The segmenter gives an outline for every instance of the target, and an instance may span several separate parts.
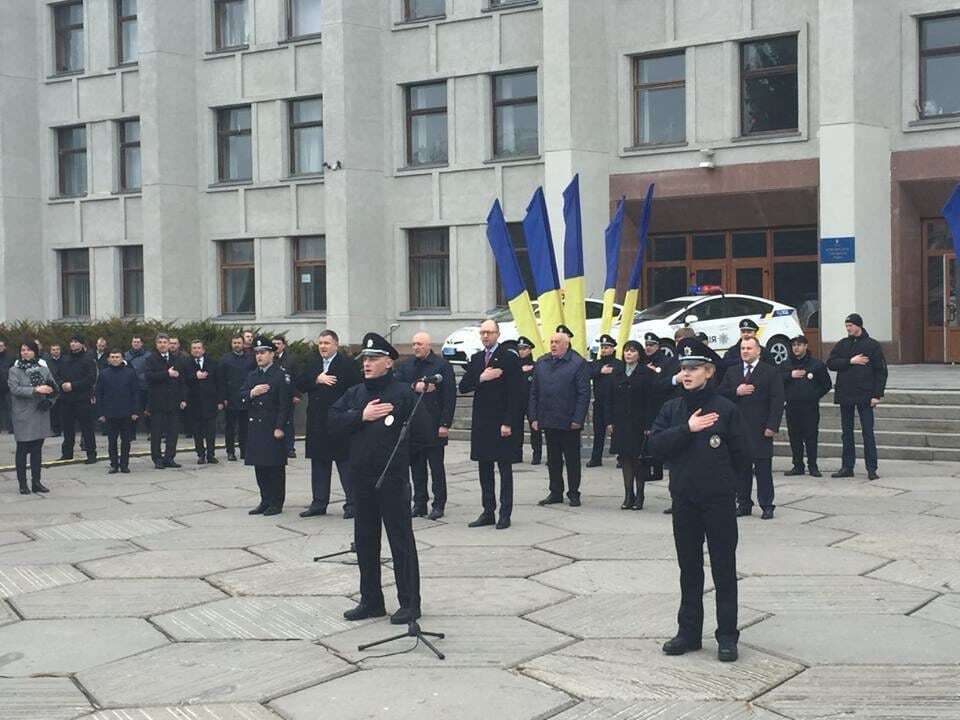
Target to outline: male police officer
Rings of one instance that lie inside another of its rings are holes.
[[[730,347],[725,353],[723,357],[723,366],[726,368],[737,366],[741,359],[741,343],[746,339],[751,338],[755,338],[760,346],[760,360],[771,365],[776,365],[775,359],[771,353],[759,343],[759,338],[757,338],[757,334],[759,327],[756,322],[749,318],[743,318],[739,323],[740,338],[737,343]]]
[[[602,465],[602,456],[607,436],[607,429],[612,423],[614,383],[613,379],[617,371],[623,369],[623,363],[615,357],[616,340],[608,334],[602,334],[599,339],[600,348],[598,357],[590,364],[590,376],[593,388],[593,444],[591,457],[586,467],[596,467]]]
[[[247,410],[249,423],[245,464],[254,468],[261,499],[257,507],[248,512],[252,515],[262,514],[268,516],[281,514],[285,498],[285,469],[287,458],[285,431],[290,410],[290,388],[284,371],[274,363],[275,348],[268,338],[259,335],[254,344],[257,369],[250,373],[240,392],[241,405]]]
[[[250,372],[256,369],[256,363],[252,351],[248,353],[244,351],[244,338],[242,334],[236,334],[231,340],[231,351],[224,354],[220,361],[220,392],[225,410],[225,442],[228,461],[237,461],[235,449],[238,440],[241,460],[245,458],[246,441],[249,422],[247,412],[240,401],[240,392]]]
[[[523,397],[522,412],[530,425],[529,411],[529,394],[532,383],[536,360],[532,355],[534,346],[533,342],[525,336],[520,336],[517,341],[517,350],[521,365],[521,369],[525,383],[526,392]],[[533,430],[531,425],[529,432],[532,452],[531,465],[539,465],[542,461],[543,435],[542,430]]]
[[[822,477],[817,464],[819,413],[819,401],[832,387],[832,381],[825,365],[808,354],[808,341],[804,334],[792,338],[792,353],[790,358],[780,366],[784,384],[787,424],[792,453],[793,468],[784,475],[793,476],[804,474],[804,447],[808,462],[807,469],[812,477]]]
[[[369,333],[363,337],[362,348],[364,382],[349,389],[329,410],[328,427],[331,433],[349,436],[350,465],[355,497],[355,543],[360,573],[360,602],[355,608],[344,613],[345,618],[352,621],[386,615],[381,580],[381,521],[385,528],[391,551],[400,608],[391,617],[392,624],[408,624],[421,616],[419,568],[410,510],[409,468],[411,448],[430,438],[430,419],[421,407],[414,413],[417,398],[409,384],[398,381],[393,375],[393,366],[398,357],[396,349],[377,333]],[[403,428],[409,420],[409,434],[404,435]],[[395,446],[398,451],[390,459]]]

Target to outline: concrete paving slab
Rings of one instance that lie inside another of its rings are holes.
[[[948,518],[960,519],[960,502],[955,503],[939,504],[930,510],[928,514]]]
[[[6,625],[20,620],[19,616],[16,614],[7,602],[0,600],[0,626]]]
[[[942,491],[955,493],[957,489],[957,477],[948,475],[934,475],[914,477],[892,476],[887,475],[879,480],[873,481],[874,485],[908,491],[931,491],[935,492]]]
[[[853,496],[813,497],[793,503],[789,507],[830,515],[845,514],[878,515],[888,513],[895,513],[899,515],[918,514],[931,510],[937,504],[912,499],[909,493],[890,497],[859,497]]]
[[[231,704],[143,707],[105,710],[84,716],[81,720],[278,720],[278,715],[261,705],[253,703],[233,703]]]
[[[416,668],[412,669],[378,669],[355,673],[275,700],[269,704],[291,720],[316,720],[318,708],[334,708],[337,720],[358,720],[388,716],[393,720],[422,720],[426,718],[447,718],[459,720],[488,720],[495,717],[504,720],[524,720],[549,717],[573,702],[566,694],[529,679],[498,669],[473,669]],[[383,692],[388,688],[405,688],[403,693]],[[478,691],[482,692],[482,700],[477,695]]]
[[[442,577],[527,577],[572,563],[570,559],[534,548],[512,547],[492,547],[447,546],[427,549],[419,555],[421,578]]]
[[[672,530],[671,518],[658,510],[652,509],[634,512],[621,511],[617,503],[616,512],[611,508],[574,508],[566,510],[556,510],[551,506],[547,508],[538,508],[537,522],[572,533],[589,534],[669,534]]]
[[[33,540],[23,533],[18,531],[4,531],[0,533],[0,546],[26,542]]]
[[[210,583],[233,595],[349,595],[359,591],[359,574],[357,566],[337,563],[281,563],[277,562],[214,575],[207,578]],[[382,570],[383,585],[392,584],[393,572],[385,566]]]
[[[772,530],[769,522],[765,522],[758,519],[747,522],[742,519],[738,524],[738,536],[739,540],[738,549],[750,544],[764,544],[770,542],[771,537],[775,537],[779,543],[807,547],[825,547],[839,542],[852,536],[852,532],[819,527],[819,521],[800,525],[787,524],[777,525]]]
[[[117,507],[88,510],[80,512],[81,517],[86,520],[111,520],[145,518],[165,518],[194,513],[198,513],[220,509],[216,506],[206,501],[183,502],[165,501],[163,502],[143,502],[127,504]]]
[[[40,540],[128,539],[180,529],[184,526],[166,518],[134,518],[115,520],[86,520],[68,524],[43,527],[29,531],[31,535]]]
[[[0,676],[27,676],[43,674],[64,674],[73,673],[165,645],[168,640],[146,621],[132,618],[99,618],[95,619],[44,620],[26,620],[0,628]]]
[[[533,579],[546,585],[576,595],[586,595],[594,593],[611,593],[624,592],[647,593],[670,592],[679,588],[679,570],[675,561],[650,560],[630,561],[582,561],[534,576]],[[708,572],[704,589],[712,589],[712,582]]]
[[[42,564],[70,564],[138,551],[138,547],[127,541],[115,540],[43,540],[0,547],[0,566]]]
[[[888,533],[883,534],[863,533],[835,545],[842,548],[893,559],[922,559],[960,561],[960,535],[926,534],[892,534]]]
[[[82,563],[78,565],[80,569],[96,578],[185,578],[204,577],[212,574],[264,563],[263,559],[245,550],[233,548],[228,549],[151,551],[142,551],[109,558]]]
[[[152,492],[124,496],[124,500],[131,504],[165,502],[191,502],[204,501],[223,507],[254,507],[258,501],[255,485],[250,491],[233,488],[213,488],[205,486],[198,481],[195,487],[181,490],[156,490]]]
[[[576,560],[675,560],[676,554],[672,529],[658,528],[655,532],[631,534],[587,534],[572,536],[540,544],[539,548]]]
[[[950,594],[942,595],[912,614],[912,617],[917,617],[940,622],[960,628],[960,594]]]
[[[144,617],[222,598],[223,593],[201,580],[194,578],[174,579],[97,579],[74,585],[69,585],[12,597],[11,604],[26,618],[116,617],[121,616]]]
[[[661,702],[624,700],[585,701],[572,708],[556,716],[551,720],[783,720],[783,716],[742,701],[692,701],[678,700]]]
[[[0,506],[0,516],[5,515],[28,514],[35,513],[39,515],[68,515],[78,513],[84,510],[99,509],[122,506],[120,501],[108,495],[98,494],[85,496],[77,495],[66,495],[59,492],[54,481],[44,476],[44,483],[49,485],[52,491],[50,496],[40,497],[36,495],[31,496],[24,501]]]
[[[434,547],[463,545],[478,546],[520,546],[533,545],[573,534],[569,531],[526,520],[514,518],[510,529],[499,531],[490,526],[469,529],[466,525],[437,524],[419,531],[418,536]]]
[[[888,534],[891,528],[896,528],[897,533],[905,535],[924,534],[955,534],[960,532],[960,519],[953,519],[924,514],[908,514],[885,513],[874,515],[839,515],[822,518],[813,524],[818,527],[826,527],[858,533],[881,534]]]
[[[522,615],[557,603],[570,598],[569,594],[530,580],[518,578],[424,578],[421,585],[421,597],[429,599],[429,607],[423,606],[433,615]]]
[[[0,678],[0,716],[7,720],[72,720],[93,709],[84,695],[69,678],[39,677],[37,678]]]
[[[910,560],[897,560],[867,575],[870,577],[907,584],[939,592],[960,592],[960,561],[952,560],[908,559]]]
[[[85,581],[89,578],[70,565],[27,565],[23,566],[0,566],[0,598],[8,598],[21,594]]]
[[[807,477],[799,478],[787,478],[774,474],[775,491],[786,495],[795,496],[829,498],[839,504],[853,502],[853,499],[867,498],[893,497],[901,494],[903,490],[883,485],[879,482],[867,481],[865,477],[852,480],[841,480],[833,479],[828,476],[820,479]]]
[[[252,523],[248,517],[247,523],[231,526],[193,527],[180,529],[143,537],[138,539],[138,544],[149,550],[173,550],[223,548],[243,548],[272,541],[295,538],[299,536],[291,531],[281,529],[270,523]],[[263,519],[258,517],[254,521]]]
[[[741,646],[739,662],[721,663],[716,660],[716,644],[707,642],[703,650],[678,657],[665,656],[661,651],[662,640],[622,640],[586,640],[525,663],[520,668],[521,672],[584,699],[665,700],[746,700],[778,685],[802,670],[800,665]]]
[[[830,577],[769,576],[765,577],[750,577],[740,581],[738,594],[739,602],[762,611],[773,613],[843,613],[867,615],[880,614],[903,614],[913,611],[934,597],[935,593],[921,589],[871,578],[855,577]]]
[[[338,521],[337,525],[319,534],[309,535],[299,535],[294,538],[252,546],[248,550],[268,560],[285,563],[312,563],[315,557],[348,550],[353,541],[353,522]],[[356,556],[353,552],[333,557],[323,562],[339,563],[348,562],[356,565]],[[386,533],[382,532],[381,559],[390,558],[390,550]],[[432,547],[419,536],[415,536],[418,552]]]
[[[77,680],[102,706],[142,706],[185,703],[260,702],[329,680],[353,670],[352,666],[318,645],[303,641],[275,642],[248,640],[250,641],[178,643],[79,673]]]
[[[45,514],[41,513],[35,514],[14,513],[10,514],[0,515],[0,532],[15,531],[27,528],[34,528],[49,525],[65,524],[77,520],[78,516],[74,514],[61,513],[59,514]]]
[[[775,543],[767,544],[745,543],[738,548],[736,566],[738,574],[763,576],[770,575],[844,576],[864,574],[887,563],[888,559],[833,547],[814,548]]]

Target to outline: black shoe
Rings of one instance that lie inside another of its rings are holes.
[[[691,651],[700,650],[702,647],[702,641],[689,642],[681,636],[677,635],[663,644],[662,648],[663,652],[668,655],[681,655]]]
[[[511,525],[511,521],[509,517],[501,517],[496,524],[496,529],[508,529]]]
[[[98,458],[94,455],[92,455],[87,457],[84,463],[88,465],[96,464],[98,462]]]
[[[261,502],[259,505],[247,512],[250,515],[259,515],[264,513],[267,507],[266,504]]]
[[[632,508],[633,510],[638,511],[643,509],[644,501],[644,497],[638,497],[634,504]]]
[[[406,625],[421,617],[421,612],[419,607],[411,608],[401,607],[396,612],[391,615],[390,623],[396,625]]]
[[[200,456],[198,459],[197,463],[198,465],[202,465],[207,463],[207,460],[205,456]]]
[[[581,506],[581,501],[579,496],[569,497],[569,505],[572,507],[577,507]]]
[[[245,459],[245,451],[241,450],[239,456],[241,461]]]
[[[542,462],[542,458],[541,454],[534,454],[531,461],[531,465],[540,465]]]
[[[73,460],[73,456],[61,455],[58,459],[58,461],[69,461]]]
[[[736,641],[725,640],[718,643],[718,652],[717,656],[719,661],[724,662],[732,662],[738,660],[738,651]]]
[[[774,519],[774,508],[765,508],[762,510],[761,519],[764,520]]]
[[[468,523],[468,527],[473,528],[494,525],[496,520],[492,514],[483,513],[474,521]]]
[[[290,459],[294,459],[298,456],[295,450],[291,450],[287,452],[287,458]]]
[[[274,506],[270,506],[265,508],[262,514],[265,516],[272,516],[281,514],[282,508]]]
[[[803,466],[794,466],[789,470],[784,473],[785,476],[800,476],[805,474],[805,470]]]
[[[219,460],[216,457],[212,456],[208,456],[206,461],[210,464],[219,464]]]
[[[627,495],[622,503],[620,507],[623,510],[631,510],[636,500],[634,496],[630,495]]]
[[[414,506],[411,512],[411,518],[422,517],[427,517],[428,512],[425,506]]]
[[[672,514],[673,510],[672,505],[667,507],[662,511],[662,514]]]
[[[552,495],[548,495],[547,497],[538,502],[538,506],[544,506],[552,504],[563,504],[563,497],[556,497]]]
[[[125,466],[120,468],[120,472],[124,474],[129,474],[130,472],[130,468]]]
[[[836,472],[831,474],[831,478],[847,478],[854,477],[854,473],[852,469],[842,468]]]
[[[32,480],[32,492],[37,493],[48,493],[49,489],[42,484],[39,480]]]
[[[622,461],[618,460],[616,463],[616,468],[618,469],[622,469]]]
[[[809,469],[809,475],[812,477],[821,478],[822,474],[819,469],[815,466],[811,466]]]
[[[752,506],[738,506],[736,515],[737,517],[752,516]]]
[[[377,606],[368,606],[362,602],[354,608],[343,613],[344,620],[353,621],[357,621],[369,618],[384,617],[386,613],[384,606],[381,604]]]
[[[165,460],[164,463],[167,468],[171,468],[175,469],[183,467],[182,466],[174,461],[175,460]]]
[[[872,480],[876,480],[880,478],[880,477],[877,472],[878,471],[868,471],[868,479],[872,481]]]
[[[355,516],[355,512],[353,508],[344,508],[342,517],[345,520],[353,519]]]
[[[602,465],[602,461],[600,460],[591,459],[591,460],[586,463],[586,467],[589,468],[597,467]]]
[[[119,472],[119,468],[112,465],[109,469],[107,474],[116,474]]]
[[[228,453],[227,456],[227,460],[233,462],[237,461],[237,456],[233,453]]]
[[[326,507],[321,508],[312,506],[299,513],[299,517],[305,518],[326,515],[327,511]]]
[[[154,464],[155,469],[160,470],[165,470],[167,466],[161,461],[155,461]]]
[[[444,515],[444,508],[440,507],[434,507],[428,515],[428,519],[435,521],[441,519]]]
[[[27,482],[24,478],[23,480],[19,480],[19,490],[20,494],[27,495],[31,494],[31,491],[27,484]]]

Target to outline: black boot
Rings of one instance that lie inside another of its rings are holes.
[[[805,469],[803,465],[797,465],[795,464],[792,469],[784,473],[785,476],[800,476],[805,474]]]
[[[25,495],[29,495],[31,491],[30,490],[27,484],[26,475],[25,471],[21,474],[19,471],[18,474],[19,492]]]
[[[39,479],[32,479],[32,491],[35,493],[48,493],[49,489],[42,484]]]
[[[631,510],[636,499],[634,492],[633,483],[633,479],[625,479],[624,484],[625,494],[623,503],[621,505],[621,510]]]
[[[637,486],[636,499],[632,509],[638,511],[643,509],[645,492],[645,483],[641,480],[637,480]]]

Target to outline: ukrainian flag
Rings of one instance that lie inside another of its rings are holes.
[[[574,334],[572,346],[583,357],[587,357],[585,286],[579,182],[579,176],[577,173],[563,193],[563,212],[565,224],[564,249],[564,298],[563,313],[567,324]]]
[[[622,225],[626,198],[622,197],[619,201],[613,218],[605,230],[606,272],[603,299],[603,309],[600,334],[609,334],[612,328],[619,260],[620,236]]]
[[[623,344],[629,339],[632,323],[632,319],[637,307],[647,241],[647,237],[654,189],[654,184],[649,184],[644,203],[640,225],[637,232],[638,242],[637,255],[630,275],[621,315],[618,343],[618,355],[622,355]]]
[[[534,358],[545,352],[538,329],[536,319],[527,290],[522,277],[499,200],[495,200],[487,218],[487,237],[491,247],[500,273],[503,290],[508,300],[508,305],[518,329],[519,334],[525,336],[534,343]]]
[[[535,288],[538,294],[540,321],[543,338],[553,334],[557,326],[564,323],[562,300],[556,261],[545,201],[542,187],[538,187],[533,196],[522,224],[527,246]]]

